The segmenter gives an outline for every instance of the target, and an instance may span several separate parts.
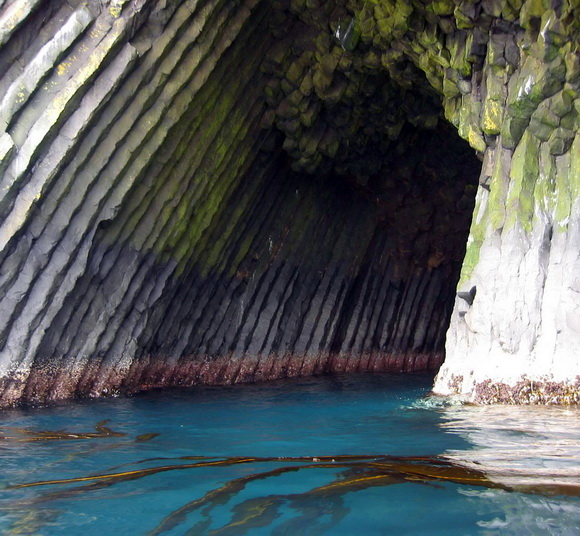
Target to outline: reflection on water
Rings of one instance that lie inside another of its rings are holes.
[[[0,425],[0,534],[58,534],[173,535],[194,534],[303,535],[401,534],[450,536],[469,534],[544,534],[565,536],[580,535],[580,413],[577,409],[551,408],[455,406],[428,395],[432,379],[419,376],[340,376],[150,395],[138,398],[68,404],[36,410],[6,410]]]
[[[523,493],[493,489],[482,490],[470,489],[458,489],[459,493],[472,500],[494,502],[502,513],[488,521],[478,521],[477,525],[487,534],[514,534],[577,536],[580,532],[580,505],[578,501],[562,500],[561,496],[580,496],[580,412],[579,408],[512,406],[487,406],[481,407],[456,405],[443,408],[441,427],[449,433],[463,436],[473,447],[469,449],[451,449],[445,452],[444,457],[457,464],[483,472],[492,482]]]
[[[528,487],[548,493],[580,495],[580,412],[579,408],[512,406],[450,406],[443,409],[441,426],[446,432],[462,435],[474,448],[449,450],[445,454],[446,458],[457,463],[484,472],[491,481],[520,489]]]
[[[459,489],[458,493],[475,502],[495,503],[498,508],[498,514],[490,520],[480,520],[475,524],[482,529],[482,534],[489,535],[495,534],[519,536],[523,535],[562,536],[578,536],[580,532],[580,504],[568,501],[564,501],[558,498],[546,497],[497,490],[493,489],[481,490]]]

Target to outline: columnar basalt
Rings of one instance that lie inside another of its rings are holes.
[[[3,404],[134,391],[157,386],[236,382],[339,370],[421,370],[441,365],[447,326],[447,358],[435,385],[439,393],[459,393],[473,401],[577,402],[580,367],[578,213],[580,174],[578,119],[580,6],[573,2],[368,0],[323,1],[207,0],[50,1],[10,0],[0,3],[0,173],[0,370]]]

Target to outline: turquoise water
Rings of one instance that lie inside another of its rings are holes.
[[[580,535],[580,412],[573,408],[480,408],[447,404],[428,395],[433,378],[422,375],[337,375],[250,385],[152,393],[131,398],[74,402],[52,407],[3,411],[0,429],[0,534],[70,535],[213,534],[286,535],[319,534],[342,535],[403,534],[447,535],[483,534]]]

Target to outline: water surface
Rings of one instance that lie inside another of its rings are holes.
[[[164,391],[131,398],[73,402],[52,407],[3,411],[0,429],[0,534],[70,535],[211,534],[219,535],[378,534],[462,535],[467,534],[538,534],[580,535],[580,412],[575,408],[477,407],[451,405],[429,396],[431,377],[415,375],[342,375],[228,387],[206,387],[188,391]]]

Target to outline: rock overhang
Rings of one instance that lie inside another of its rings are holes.
[[[367,1],[352,2],[53,2],[48,9],[33,2],[14,2],[2,11],[2,87],[15,97],[2,102],[6,131],[0,139],[5,188],[2,200],[2,362],[5,402],[128,392],[154,386],[239,381],[338,370],[408,370],[437,367],[442,360],[444,338],[463,255],[479,170],[469,151],[453,140],[450,124],[484,162],[459,291],[477,286],[477,295],[468,309],[456,303],[447,348],[449,366],[439,375],[438,390],[464,393],[503,378],[471,372],[474,361],[460,356],[470,352],[481,360],[503,328],[497,359],[518,351],[522,327],[504,328],[514,310],[521,319],[515,280],[495,274],[527,268],[530,274],[550,271],[546,250],[561,251],[570,268],[576,265],[562,246],[551,248],[553,228],[569,239],[576,217],[574,179],[577,173],[578,5],[565,2]],[[503,293],[513,298],[499,326],[477,317],[498,309],[484,297]],[[524,309],[533,333],[526,351],[533,353],[539,330],[529,311],[541,310],[543,299],[529,282],[527,292],[536,296]],[[515,250],[508,268],[489,264],[496,247]],[[573,293],[562,315],[573,344]],[[553,299],[561,279],[543,281]],[[548,381],[551,367],[542,365],[542,378]]]

